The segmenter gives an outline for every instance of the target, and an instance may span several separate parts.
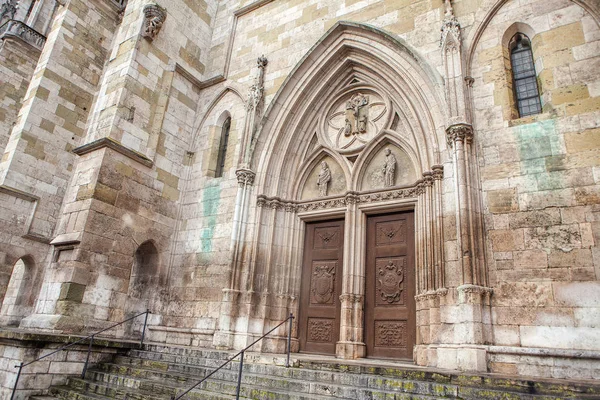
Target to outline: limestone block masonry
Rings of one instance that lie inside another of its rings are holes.
[[[317,348],[340,358],[355,359],[385,353],[413,355],[406,361],[432,368],[575,380],[600,378],[600,4],[594,0],[226,0],[21,0],[12,13],[11,2],[3,0],[0,33],[0,328],[60,334],[91,333],[150,308],[148,339],[166,345],[186,345],[217,349],[241,349],[293,312],[293,351]],[[381,286],[395,294],[387,306],[402,310],[391,325],[380,309]],[[3,344],[8,368],[29,356],[21,344]],[[285,338],[278,335],[262,343],[260,352],[284,352]],[[319,313],[313,293],[325,293],[333,314]],[[541,103],[541,112],[525,116],[526,101]],[[393,261],[395,275],[372,269]],[[337,237],[327,230],[328,221],[343,227]],[[127,339],[137,331],[133,328],[117,333]],[[368,221],[378,221],[370,238]]]

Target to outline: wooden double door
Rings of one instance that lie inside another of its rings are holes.
[[[414,212],[398,213],[372,216],[367,219],[364,319],[364,339],[367,349],[367,357],[403,359],[412,359],[412,350],[415,343],[416,321],[415,317]],[[300,350],[308,353],[335,354],[335,346],[339,338],[340,314],[340,296],[342,287],[344,220],[307,223],[306,229],[301,289],[299,329]]]

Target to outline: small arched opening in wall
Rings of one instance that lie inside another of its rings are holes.
[[[135,252],[133,265],[131,271],[128,294],[130,298],[135,299],[135,311],[143,311],[148,308],[151,308],[153,302],[156,298],[160,288],[160,257],[156,246],[154,242],[150,240],[141,244]]]
[[[3,325],[18,325],[21,319],[31,313],[35,302],[39,287],[38,271],[36,264],[31,256],[24,256],[17,260],[13,266],[11,275],[8,283],[0,312],[0,317],[3,321]]]

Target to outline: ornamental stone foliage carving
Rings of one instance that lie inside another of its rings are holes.
[[[359,151],[375,136],[384,128],[388,112],[391,108],[383,97],[371,89],[365,88],[343,93],[335,102],[326,115],[323,138],[326,143],[336,150],[344,154],[352,154]]]
[[[249,186],[253,185],[255,177],[256,174],[252,171],[248,169],[241,168],[241,169],[236,170],[236,174],[238,182],[240,186]]]
[[[143,27],[142,36],[150,41],[154,40],[160,31],[165,21],[167,14],[165,9],[156,4],[151,4],[144,7],[144,23]]]
[[[473,137],[473,127],[469,124],[460,123],[449,126],[446,130],[448,144],[451,146],[458,141],[470,143]]]

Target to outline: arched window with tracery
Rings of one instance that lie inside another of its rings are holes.
[[[217,160],[216,168],[215,173],[215,177],[222,177],[224,172],[228,144],[231,121],[231,119],[229,116],[224,122],[222,126],[220,139]]]
[[[519,114],[519,118],[540,113],[542,112],[540,97],[534,60],[529,37],[522,33],[516,33],[511,40],[509,44],[510,53],[514,95]]]

